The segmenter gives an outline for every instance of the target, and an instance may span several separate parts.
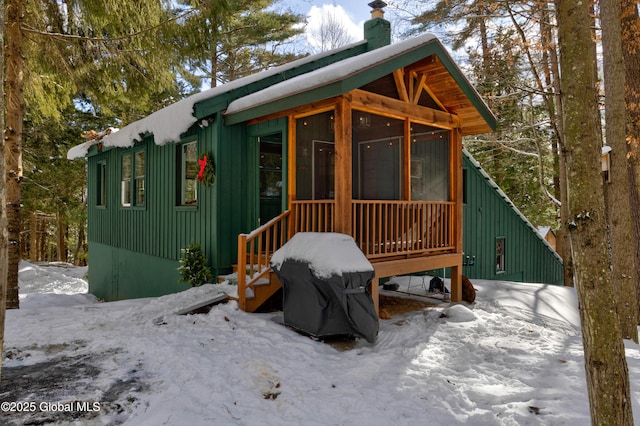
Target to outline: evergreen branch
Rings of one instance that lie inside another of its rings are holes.
[[[23,23],[21,27],[22,31],[40,35],[60,40],[92,41],[99,43],[107,43],[111,42],[131,39],[161,27],[173,21],[178,20],[195,12],[197,9],[192,9],[175,16],[159,23],[159,24],[134,32],[130,34],[117,37],[110,37],[106,38],[102,37],[92,37],[76,35],[72,34],[56,33],[38,30]]]

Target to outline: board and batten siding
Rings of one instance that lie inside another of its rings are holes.
[[[193,242],[199,243],[208,259],[214,274],[228,273],[237,259],[237,237],[239,233],[251,231],[257,227],[259,191],[259,153],[258,136],[280,132],[286,141],[287,122],[285,118],[250,127],[250,131],[243,125],[222,126],[222,118],[219,113],[211,119],[208,126],[195,126],[183,136],[180,142],[157,146],[149,136],[131,148],[112,148],[99,153],[93,151],[88,159],[88,233],[90,263],[93,256],[112,260],[99,262],[89,272],[91,291],[108,300],[140,296],[151,288],[159,294],[167,294],[168,290],[183,289],[185,285],[176,286],[181,249]],[[214,184],[208,187],[198,183],[198,201],[196,206],[179,206],[177,200],[178,195],[178,144],[196,140],[198,144],[198,157],[206,152],[214,159],[216,178]],[[121,156],[141,149],[145,151],[145,206],[122,207],[120,198]],[[106,206],[97,206],[98,181],[97,164],[107,162],[107,191]],[[140,268],[130,267],[132,257],[140,264]]]
[[[471,278],[554,284],[563,284],[563,265],[560,257],[538,233],[490,178],[465,151],[463,162],[465,173],[465,192],[463,242],[465,256],[475,257],[475,265],[463,267],[463,274]],[[496,242],[498,238],[505,238],[505,272],[496,272]]]
[[[95,256],[111,259],[109,271],[96,265],[109,262],[95,262],[96,267],[89,270],[89,280],[92,293],[109,300],[154,294],[164,294],[186,288],[184,284],[177,285],[180,250],[192,242],[199,242],[214,268],[216,243],[216,184],[209,187],[198,185],[198,202],[196,206],[179,206],[177,201],[178,187],[181,183],[177,176],[178,144],[156,145],[151,137],[145,137],[142,142],[138,142],[131,148],[114,148],[88,156],[88,225],[89,259]],[[139,151],[145,151],[145,202],[143,206],[122,207],[120,197],[121,159],[123,155]],[[180,142],[197,141],[199,155],[206,152],[217,158],[217,126],[211,125],[202,129],[196,129],[186,133]],[[106,162],[106,174],[107,190],[105,206],[97,206],[98,184],[97,167],[100,162]],[[130,267],[131,258],[137,259],[139,267]]]

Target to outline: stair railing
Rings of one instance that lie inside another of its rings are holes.
[[[270,259],[274,252],[284,245],[291,236],[292,228],[290,224],[290,211],[287,210],[248,234],[238,234],[238,257],[237,266],[238,298],[239,306],[242,310],[246,310],[247,291],[250,290],[255,293],[254,285],[263,278],[267,279],[270,268]]]

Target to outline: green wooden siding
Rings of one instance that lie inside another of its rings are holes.
[[[88,232],[90,265],[89,278],[91,291],[108,300],[157,294],[153,289],[175,290],[178,277],[177,268],[181,249],[192,242],[199,242],[216,274],[227,273],[236,261],[237,251],[237,234],[255,229],[258,217],[256,202],[258,195],[258,147],[250,141],[258,139],[247,136],[246,126],[233,126],[221,128],[219,116],[208,126],[194,128],[184,136],[180,143],[197,140],[199,156],[206,152],[215,160],[216,182],[208,188],[198,183],[198,201],[196,206],[178,206],[178,189],[181,183],[178,177],[179,144],[156,145],[150,136],[128,149],[110,149],[100,153],[93,152],[88,161]],[[146,155],[145,188],[145,206],[121,207],[120,201],[121,155],[144,148]],[[286,118],[251,128],[252,137],[281,131],[286,141]],[[97,206],[99,185],[98,164],[106,162],[107,193],[106,206]],[[141,255],[139,266],[127,260]]]
[[[562,284],[563,276],[563,268],[562,261],[552,248],[548,245],[528,221],[522,217],[508,199],[501,192],[489,177],[479,169],[477,164],[465,154],[463,162],[466,177],[463,234],[463,245],[465,256],[475,257],[475,266],[463,266],[463,274],[470,278],[556,284]],[[496,240],[500,237],[505,237],[505,272],[496,273]]]

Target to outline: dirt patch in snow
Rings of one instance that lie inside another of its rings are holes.
[[[409,297],[394,296],[379,294],[379,307],[382,319],[391,319],[397,316],[405,315],[410,312],[419,311],[428,308],[438,306],[438,303],[430,302],[425,300],[421,300]],[[383,318],[383,314],[387,314],[389,318]]]
[[[118,349],[98,353],[80,354],[63,353],[64,346],[37,348],[47,354],[56,354],[54,357],[43,361],[24,365],[3,365],[0,383],[0,403],[17,403],[12,405],[3,404],[2,424],[15,425],[65,424],[69,423],[86,424],[94,422],[99,423],[98,416],[108,416],[111,425],[121,424],[128,416],[119,416],[137,405],[138,399],[136,393],[148,390],[149,386],[140,377],[137,370],[129,371],[127,377],[114,378],[108,377],[109,373],[104,371],[105,362],[112,362],[122,351]],[[15,360],[28,362],[31,357],[29,352],[7,351]],[[127,403],[125,408],[122,403]]]

